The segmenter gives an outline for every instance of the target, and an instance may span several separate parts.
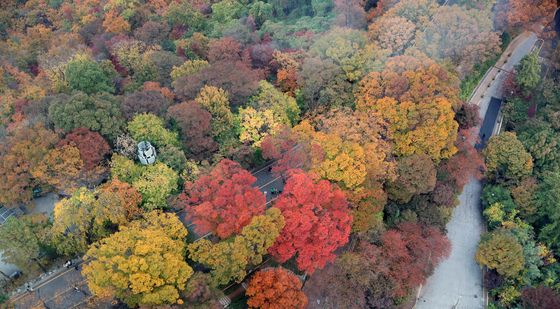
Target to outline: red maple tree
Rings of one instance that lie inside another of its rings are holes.
[[[57,147],[61,147],[67,145],[73,146],[79,149],[80,157],[84,164],[84,168],[89,171],[98,166],[101,162],[110,152],[110,147],[103,137],[99,133],[91,131],[86,128],[77,128],[66,135],[64,139],[60,140]]]
[[[332,186],[330,182],[323,180],[316,182],[308,175],[299,170],[294,170],[287,181],[283,192],[275,203],[275,207],[279,208],[284,216],[286,224],[276,242],[268,251],[278,260],[283,263],[297,254],[296,262],[299,269],[311,273],[319,268],[323,268],[325,264],[334,260],[335,256],[334,251],[348,242],[352,220],[348,203],[342,191]]]
[[[374,253],[369,257],[377,263],[376,268],[386,276],[392,284],[392,296],[396,298],[406,296],[411,289],[423,283],[439,262],[449,255],[450,249],[450,244],[448,239],[436,227],[427,227],[414,223],[406,222],[400,224],[397,228],[387,231],[381,238],[381,250],[377,250],[373,244],[371,246],[373,250],[363,250],[364,254]]]
[[[246,293],[249,298],[247,302],[250,308],[275,309],[291,308],[298,309],[302,309],[306,307],[307,303],[307,298],[301,290],[302,284],[296,275],[282,268],[274,268],[270,269],[265,269],[258,272],[252,277],[247,288]]]
[[[189,218],[195,225],[196,233],[205,234],[211,232],[223,239],[241,231],[242,228],[250,222],[253,216],[264,213],[266,200],[264,194],[257,188],[252,186],[256,179],[238,163],[225,158],[217,164],[209,174],[202,176],[192,183],[186,183],[184,191],[178,198],[178,205],[186,208]]]

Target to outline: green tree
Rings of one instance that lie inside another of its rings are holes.
[[[49,108],[48,114],[50,119],[56,127],[68,132],[74,129],[82,127],[98,132],[111,140],[120,134],[123,124],[123,120],[119,103],[115,97],[107,93],[96,94],[89,96],[82,92],[77,92],[69,96],[67,95],[60,95],[55,98]]]
[[[519,277],[520,273],[523,269],[525,262],[523,252],[523,248],[516,238],[510,232],[503,230],[497,230],[483,236],[477,250],[475,257],[476,261],[480,264],[486,266],[491,269],[495,269],[500,274],[509,278],[515,278]]]
[[[122,227],[120,231],[102,240],[91,247],[85,257],[86,263],[83,268],[83,273],[93,294],[99,297],[117,297],[131,307],[142,305],[154,306],[165,304],[174,304],[179,300],[180,292],[184,290],[186,282],[193,273],[192,268],[184,261],[185,239],[188,231],[174,214],[165,214],[157,212],[149,212],[142,219],[131,222],[128,226]]]
[[[180,144],[177,133],[167,130],[164,125],[164,121],[156,115],[146,113],[137,115],[128,123],[127,128],[132,138],[138,141],[148,141],[156,147],[163,147],[167,145],[180,146]]]
[[[23,270],[28,270],[31,264],[35,264],[45,271],[45,270],[39,259],[47,240],[46,238],[48,223],[48,218],[41,215],[26,215],[19,218],[12,216],[7,219],[0,227],[0,249],[5,262],[14,264]]]
[[[516,67],[517,74],[516,75],[516,80],[519,85],[527,92],[533,90],[539,83],[541,78],[540,76],[541,68],[538,57],[538,52],[532,52],[521,59],[520,63]]]
[[[487,174],[489,178],[498,180],[513,181],[515,182],[526,176],[532,175],[533,163],[531,155],[525,149],[523,145],[518,139],[515,133],[509,132],[504,132],[497,136],[492,136],[483,152],[487,169]]]
[[[283,124],[292,126],[298,123],[300,118],[299,116],[300,112],[299,106],[294,98],[280,91],[267,81],[264,80],[259,82],[259,88],[257,93],[249,99],[249,105],[258,111],[271,110],[275,118],[279,122]]]
[[[84,92],[90,94],[101,92],[114,92],[114,86],[112,80],[112,78],[115,73],[105,69],[96,62],[90,59],[86,56],[81,56],[79,55],[66,64],[66,68],[64,72],[64,76],[68,84],[71,89]]]
[[[179,178],[177,173],[165,164],[158,162],[158,163],[144,167],[140,175],[132,181],[132,185],[142,195],[143,207],[148,210],[152,210],[156,208],[164,208],[167,204],[167,199],[177,188],[178,180]]]
[[[556,250],[560,247],[560,172],[546,172],[542,179],[535,194],[535,203],[537,210],[537,224],[540,228],[539,239]]]

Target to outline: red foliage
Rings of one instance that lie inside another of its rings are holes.
[[[232,38],[228,37],[225,37],[220,39],[211,41],[208,45],[208,49],[209,47],[207,58],[209,62],[214,62],[226,60],[231,61],[237,61],[242,60],[242,55],[241,44]]]
[[[455,182],[458,189],[460,189],[468,182],[471,177],[478,179],[481,179],[485,168],[483,159],[479,152],[474,148],[473,144],[477,137],[473,129],[469,130],[460,130],[456,144],[458,151],[454,156],[441,165],[441,169],[450,176]]]
[[[249,61],[237,61],[224,60],[215,62],[196,73],[182,77],[175,81],[174,86],[176,92],[179,98],[185,100],[192,100],[197,96],[201,88],[206,85],[218,87],[227,91],[230,102],[234,105],[240,105],[246,103],[247,99],[258,89],[260,80],[264,79],[264,71],[251,69]]]
[[[211,133],[211,114],[194,101],[190,101],[171,106],[168,110],[168,115],[176,121],[182,132],[181,136],[184,144],[188,151],[196,157],[204,158],[209,153],[216,151],[218,147],[217,143],[213,139]]]
[[[240,232],[242,228],[250,222],[253,216],[264,213],[266,200],[264,194],[257,188],[252,186],[257,179],[237,163],[225,158],[217,164],[209,174],[202,176],[194,182],[185,184],[184,192],[178,198],[178,205],[186,208],[189,218],[195,224],[197,233],[204,234],[211,232],[223,239]]]
[[[308,175],[301,171],[295,169],[287,181],[283,192],[276,201],[275,206],[281,210],[286,222],[286,224],[276,242],[268,251],[278,260],[283,263],[297,254],[296,262],[300,270],[312,273],[318,268],[322,268],[329,262],[333,261],[335,257],[334,251],[348,242],[352,220],[348,203],[342,191],[332,186],[330,182],[322,180],[315,183]]]
[[[308,145],[302,141],[298,141],[298,139],[289,127],[284,127],[273,136],[270,135],[264,138],[261,144],[263,158],[276,160],[275,164],[272,170],[275,173],[284,173],[291,169],[305,169],[310,165],[311,161],[310,151],[307,151]]]
[[[524,308],[533,309],[555,309],[560,308],[560,296],[552,289],[548,287],[542,286],[537,287],[527,287],[522,290],[522,300]]]
[[[250,308],[275,309],[291,308],[296,309],[302,309],[306,307],[307,302],[307,298],[301,290],[302,284],[296,275],[282,268],[265,269],[258,272],[252,277],[247,288],[246,295],[250,297],[247,302]]]
[[[375,250],[369,251],[380,255],[372,257],[378,265],[377,270],[383,273],[392,282],[392,296],[397,298],[405,296],[409,293],[411,289],[423,283],[438,263],[449,255],[450,251],[450,243],[446,236],[441,233],[437,228],[431,227],[427,227],[414,223],[406,222],[401,224],[395,229],[387,231],[381,238],[382,245],[380,251]]]
[[[89,171],[90,171],[99,165],[106,155],[110,154],[110,147],[103,137],[99,133],[91,131],[85,128],[77,128],[67,134],[64,139],[60,140],[57,147],[62,147],[66,145],[70,145],[79,149],[80,157],[84,164],[84,168]]]

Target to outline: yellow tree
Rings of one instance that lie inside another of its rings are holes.
[[[123,301],[130,307],[141,305],[155,306],[165,304],[181,303],[180,292],[184,290],[187,281],[193,273],[192,269],[185,261],[183,255],[185,248],[184,240],[187,235],[187,231],[177,217],[173,214],[160,213],[155,211],[146,214],[143,219],[134,221],[116,233],[93,245],[88,251],[85,257],[86,263],[83,268],[83,273],[93,294],[99,297],[115,297]]]
[[[205,239],[200,240],[188,246],[189,258],[205,265],[212,269],[212,281],[214,285],[226,284],[232,280],[241,282],[246,275],[246,270],[249,265],[256,265],[262,262],[262,258],[267,252],[268,248],[272,246],[284,226],[285,222],[280,210],[276,208],[271,208],[266,211],[265,215],[255,216],[249,225],[245,226],[240,234],[234,237],[215,244]]]
[[[364,182],[367,174],[366,167],[366,155],[362,147],[357,142],[344,141],[338,136],[334,134],[325,134],[319,131],[315,136],[313,144],[320,150],[314,158],[313,170],[323,178],[341,183],[346,189],[354,189]]]
[[[233,126],[234,121],[234,117],[230,109],[229,104],[228,95],[226,91],[220,88],[209,86],[205,86],[194,100],[212,115],[212,124],[211,122],[213,136],[218,140],[221,141],[229,135]]]
[[[254,147],[259,147],[264,137],[275,133],[279,129],[280,125],[277,120],[273,111],[268,109],[260,111],[255,110],[252,106],[245,108],[240,108],[239,115],[241,123],[240,141],[251,143]]]
[[[42,160],[36,168],[31,171],[32,175],[37,179],[52,186],[61,191],[71,192],[78,187],[81,173],[84,165],[80,157],[80,152],[78,148],[70,145],[65,145],[65,146],[51,150]]]
[[[364,110],[369,110],[379,117],[385,120],[389,126],[389,134],[394,143],[394,151],[397,156],[408,156],[414,154],[427,154],[436,162],[450,157],[457,152],[454,143],[457,137],[458,125],[454,118],[454,114],[451,102],[444,98],[437,98],[416,104],[409,101],[399,102],[392,98],[386,97],[382,99],[367,101],[367,107],[359,106]]]

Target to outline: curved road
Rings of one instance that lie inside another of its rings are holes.
[[[452,245],[452,250],[449,258],[437,266],[434,273],[420,289],[415,309],[472,309],[485,308],[485,292],[482,285],[482,271],[479,265],[475,262],[474,257],[481,233],[484,227],[481,214],[480,199],[482,185],[479,180],[471,179],[459,197],[460,202],[447,226],[448,233],[447,235]],[[481,118],[484,119],[491,97],[502,98],[502,83],[507,75],[521,59],[530,52],[537,41],[535,33],[524,32],[513,40],[497,63],[495,67],[490,70],[474,92],[469,103],[479,105]]]

